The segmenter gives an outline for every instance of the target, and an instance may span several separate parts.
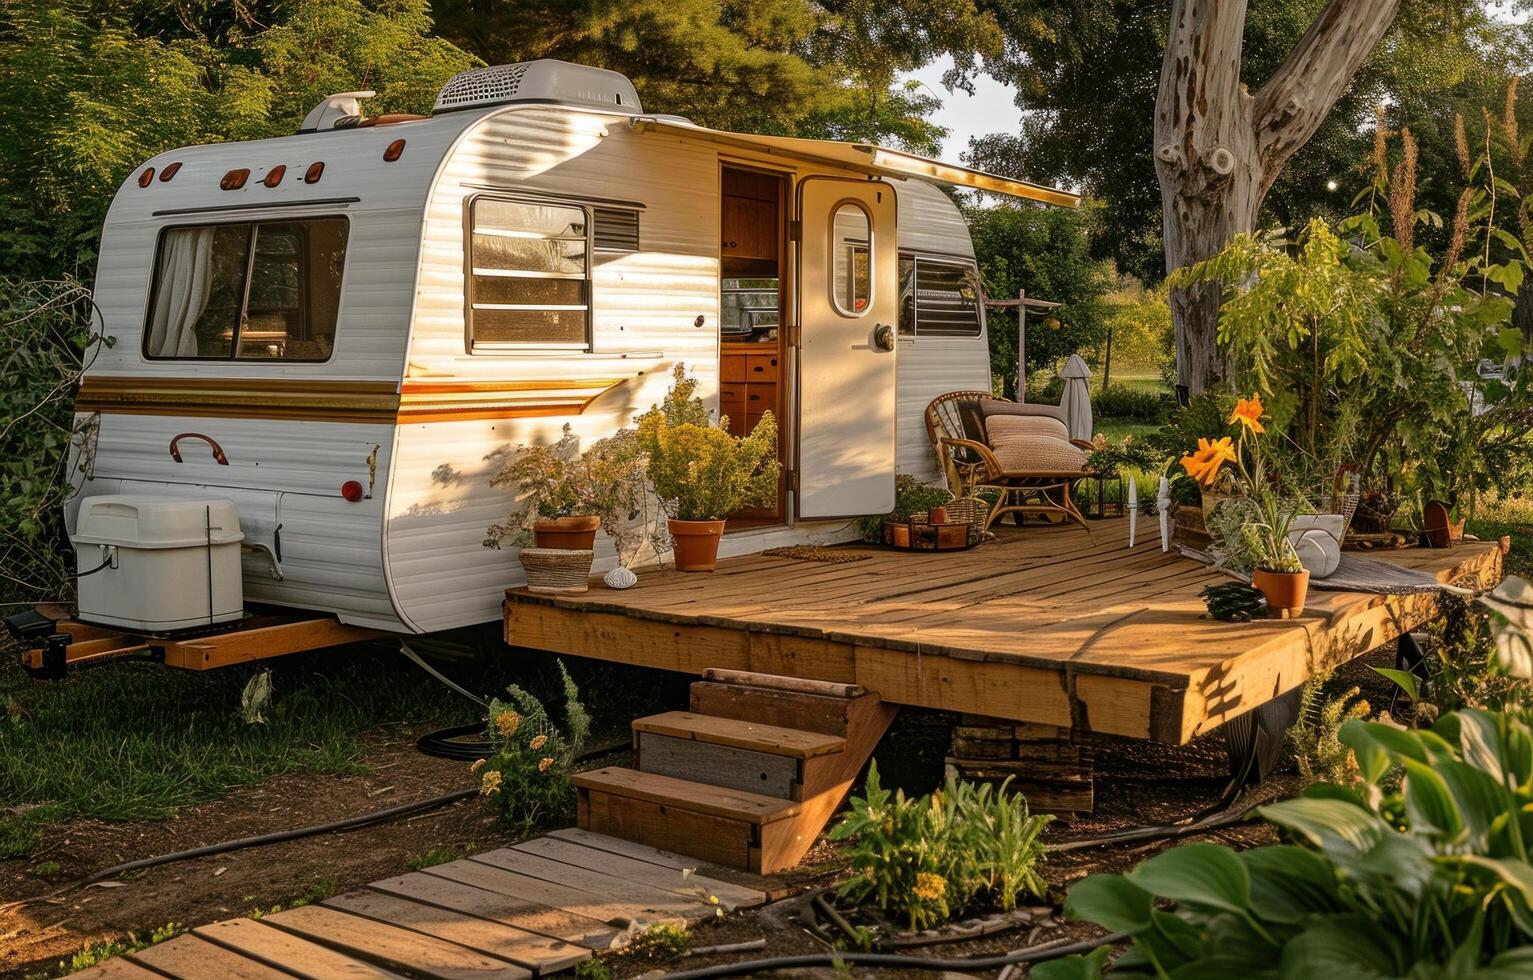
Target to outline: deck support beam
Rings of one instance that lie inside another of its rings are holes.
[[[954,728],[950,751],[946,760],[963,778],[996,782],[1011,778],[1008,789],[1023,794],[1031,810],[1066,817],[1090,813],[1094,806],[1094,772],[1095,748],[1089,737],[1067,728],[965,714],[960,725]]]

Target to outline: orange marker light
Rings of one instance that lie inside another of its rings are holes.
[[[404,139],[395,139],[386,149],[383,155],[384,162],[393,162],[398,160],[402,154],[404,150],[406,142]]]
[[[161,173],[159,178],[161,182],[168,182],[176,175],[182,166],[181,162],[177,161],[165,166]]]
[[[137,183],[142,188],[148,187],[153,179],[155,171],[153,167],[147,167],[141,174]]]
[[[239,168],[228,171],[220,181],[220,189],[227,191],[242,189],[248,179],[250,172],[248,168]]]
[[[286,166],[279,164],[268,171],[263,180],[263,184],[269,188],[273,188],[279,185],[285,175]]]
[[[308,168],[304,176],[304,181],[309,184],[313,184],[318,182],[323,174],[324,166],[324,162],[314,162]]]

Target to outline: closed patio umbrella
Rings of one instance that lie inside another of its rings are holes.
[[[1084,359],[1073,353],[1067,360],[1061,374],[1065,382],[1061,402],[1061,409],[1066,421],[1070,438],[1087,441],[1092,439],[1092,415],[1089,391],[1090,370]]]

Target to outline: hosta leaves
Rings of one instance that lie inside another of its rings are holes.
[[[1250,904],[1250,880],[1244,866],[1229,849],[1213,844],[1190,844],[1174,848],[1144,862],[1128,876],[1134,883],[1158,895],[1175,901],[1193,903],[1232,912],[1243,913]]]
[[[1099,980],[1111,951],[1110,947],[1104,946],[1084,955],[1073,955],[1032,965],[1028,973],[1029,980]]]
[[[1312,851],[1289,845],[1273,845],[1239,852],[1238,856],[1249,874],[1251,886],[1251,908],[1264,922],[1297,923],[1308,915],[1333,910],[1336,906],[1336,877],[1331,865]]]
[[[1404,794],[1408,812],[1415,829],[1431,828],[1449,839],[1456,837],[1464,827],[1458,807],[1443,778],[1426,764],[1413,759],[1402,759],[1405,769]]]
[[[1259,811],[1264,818],[1306,839],[1327,853],[1367,851],[1384,833],[1393,832],[1377,817],[1359,805],[1337,799],[1298,798],[1261,807]]]
[[[1404,950],[1398,940],[1368,918],[1358,915],[1317,919],[1284,947],[1281,965],[1281,976],[1295,980],[1380,980],[1402,976],[1406,966]]]
[[[1152,905],[1152,894],[1121,875],[1101,874],[1089,876],[1076,883],[1069,891],[1065,909],[1067,916],[1094,922],[1112,931],[1137,932],[1149,924]]]

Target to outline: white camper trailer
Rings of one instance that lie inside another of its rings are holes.
[[[88,434],[77,449],[81,486],[69,514],[71,533],[81,500],[101,494],[232,501],[239,509],[245,602],[329,614],[345,624],[402,633],[430,632],[498,619],[505,588],[521,584],[514,552],[483,548],[486,525],[505,516],[512,500],[488,483],[489,456],[502,447],[556,440],[566,422],[583,441],[609,435],[662,397],[678,362],[699,380],[704,399],[742,428],[776,411],[785,476],[777,505],[725,539],[723,554],[849,537],[847,518],[890,508],[896,470],[937,477],[920,418],[927,401],[948,389],[990,387],[985,325],[969,233],[942,187],[960,185],[1070,206],[1073,195],[876,147],[720,132],[642,110],[632,84],[616,73],[550,60],[466,71],[443,88],[431,117],[364,117],[358,93],[328,98],[292,137],[178,149],[150,159],[123,184],[106,217],[95,293],[108,342],[86,372],[76,406]]]

